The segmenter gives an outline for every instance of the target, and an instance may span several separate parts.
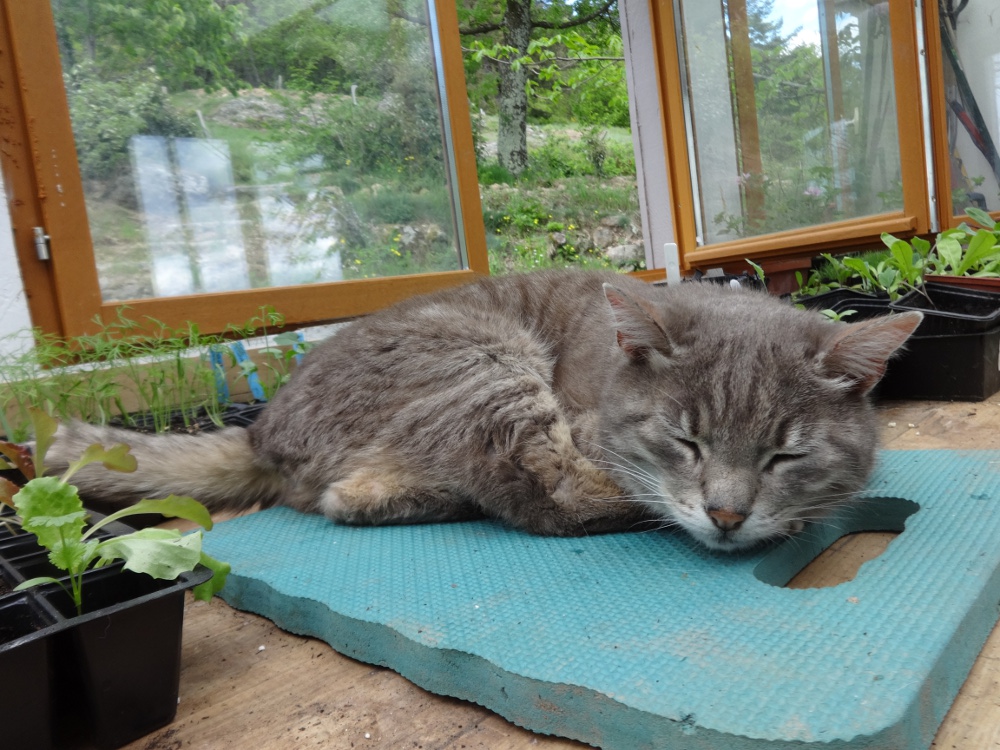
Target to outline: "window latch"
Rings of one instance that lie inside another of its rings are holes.
[[[43,261],[47,261],[51,259],[49,242],[50,238],[43,227],[37,226],[33,228],[35,250],[39,260]]]

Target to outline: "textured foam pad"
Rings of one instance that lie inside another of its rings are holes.
[[[563,539],[534,537],[487,522],[373,528],[341,527],[320,517],[278,508],[219,524],[205,539],[207,552],[234,565],[223,598],[235,607],[262,614],[287,631],[319,637],[347,656],[388,667],[431,691],[475,701],[532,730],[570,737],[610,749],[673,748],[716,750],[751,748],[927,748],[997,618],[1000,590],[1000,452],[886,451],[862,503],[834,524],[810,528],[798,538],[763,551],[737,556],[708,552],[681,533],[650,532]],[[793,590],[780,587],[820,551],[849,530],[900,530],[906,528],[880,557],[864,565],[854,580],[832,588]]]

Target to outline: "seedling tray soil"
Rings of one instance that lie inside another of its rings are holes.
[[[266,405],[266,402],[238,403],[234,402],[225,407],[216,417],[223,427],[232,426],[241,426],[246,427],[252,424]],[[169,425],[169,431],[196,433],[213,431],[221,427],[203,409],[198,415],[185,417],[180,411],[172,411],[165,420]],[[117,417],[109,421],[109,425],[143,432],[155,432],[156,426],[152,415],[145,413],[130,414],[128,420]]]
[[[0,702],[6,715],[17,719],[8,723],[1,738],[4,750],[42,750],[85,742],[107,749],[120,747],[170,722],[176,713],[179,678],[184,591],[209,579],[212,571],[201,567],[172,581],[160,581],[143,574],[125,571],[120,564],[84,573],[84,613],[78,616],[70,598],[56,583],[0,596],[0,633],[7,633],[0,641]],[[11,587],[45,572],[46,554],[30,535],[13,535],[0,527],[0,577]],[[108,524],[108,533],[126,533],[132,530],[122,524]]]

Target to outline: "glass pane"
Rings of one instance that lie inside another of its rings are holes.
[[[431,25],[426,0],[257,0],[190,0],[183,4],[136,0],[125,6],[93,0],[52,0],[103,298],[112,301],[451,270],[463,268],[461,238],[456,222]]]
[[[954,211],[960,215],[968,205],[991,211],[1000,210],[1000,50],[1000,38],[994,20],[996,5],[994,1],[973,0],[967,3],[941,0],[939,5],[948,125],[948,145],[951,162],[949,175]]]
[[[693,139],[692,168],[697,183],[701,243],[713,243],[902,209],[901,175],[887,3],[872,4],[862,0],[725,0],[721,3],[678,0],[679,40],[686,78],[687,115]]]

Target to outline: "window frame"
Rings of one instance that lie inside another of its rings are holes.
[[[663,117],[672,207],[681,271],[744,262],[745,257],[760,260],[793,256],[810,257],[827,250],[879,244],[881,232],[887,232],[907,236],[926,233],[931,224],[927,167],[924,151],[924,133],[920,97],[899,94],[920,90],[920,64],[916,8],[910,3],[890,2],[889,6],[897,118],[903,192],[903,210],[711,244],[698,245],[695,212],[696,199],[689,155],[689,135],[686,116]],[[677,39],[677,0],[649,0],[660,89],[660,104],[662,113],[682,113],[685,107],[681,55]]]
[[[176,328],[193,321],[205,332],[223,332],[228,325],[250,319],[264,306],[271,306],[283,314],[288,325],[300,325],[346,319],[369,313],[413,295],[465,283],[489,272],[471,125],[469,116],[456,7],[446,0],[428,0],[428,8],[437,20],[437,42],[444,81],[444,111],[455,163],[448,165],[457,182],[453,189],[468,268],[463,270],[192,295],[106,302],[102,301],[66,96],[52,10],[49,1],[0,0],[0,155],[14,235],[15,248],[33,325],[45,332],[70,337],[95,332],[102,321],[111,322],[124,304],[130,308],[130,317],[142,321],[147,315]],[[48,237],[50,260],[40,260],[35,249],[34,227],[43,227]]]

